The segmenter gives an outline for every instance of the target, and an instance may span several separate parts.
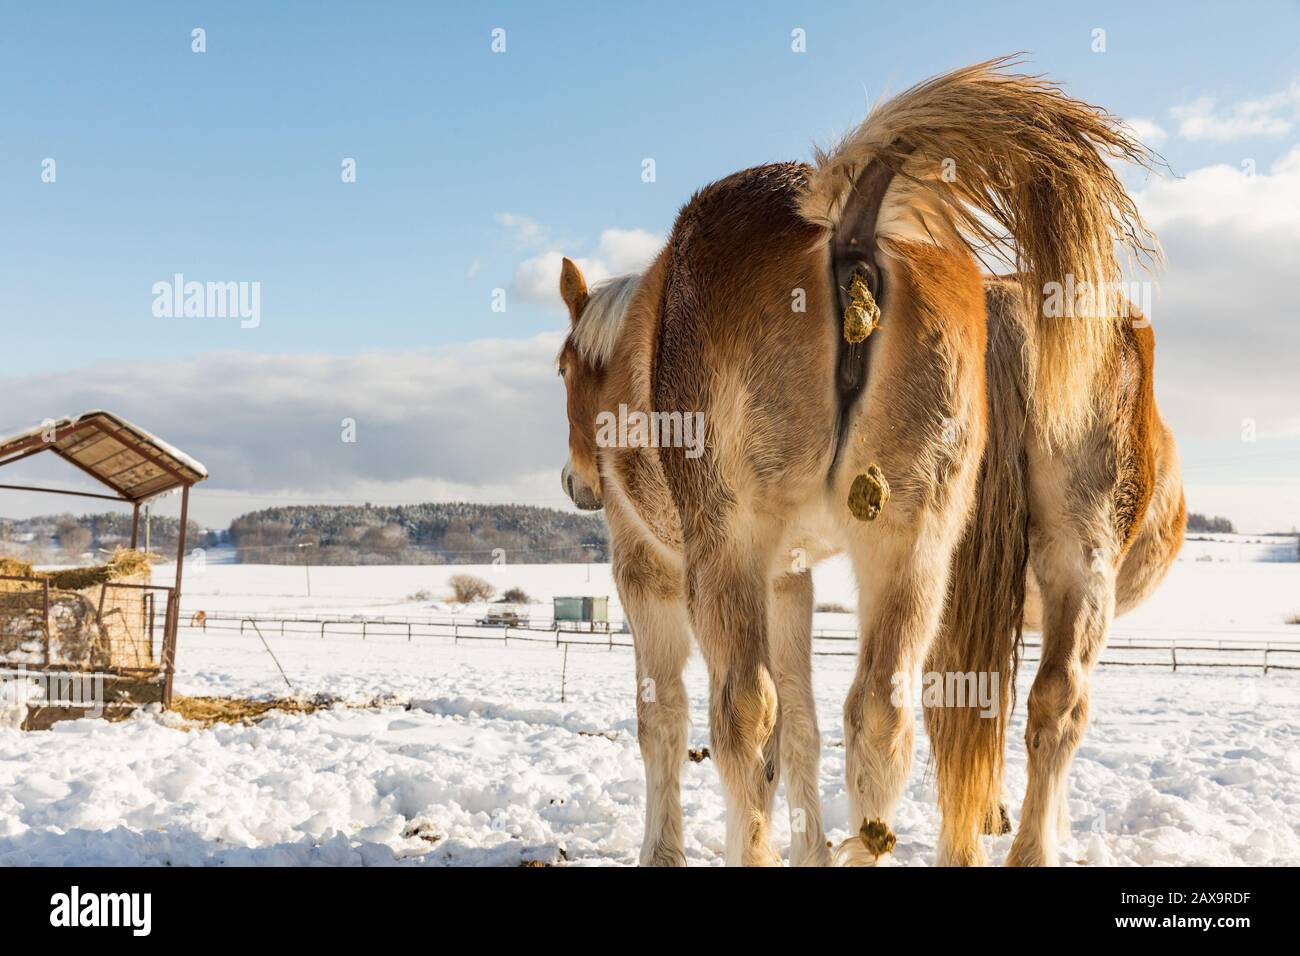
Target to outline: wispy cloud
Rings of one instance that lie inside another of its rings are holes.
[[[587,256],[576,255],[574,250],[565,251],[552,249],[527,259],[520,264],[513,279],[513,292],[525,301],[547,304],[559,304],[558,286],[562,260],[567,255],[578,263],[589,285],[621,274],[643,269],[659,251],[664,241],[663,237],[642,229],[621,229],[611,228],[603,231],[595,248]]]
[[[1293,128],[1300,113],[1300,80],[1283,90],[1263,97],[1241,100],[1221,105],[1214,96],[1202,96],[1189,103],[1173,107],[1169,113],[1178,123],[1178,135],[1188,140],[1224,142],[1251,137],[1276,137],[1288,134]]]
[[[1157,146],[1165,142],[1168,138],[1168,132],[1154,120],[1139,117],[1126,120],[1125,124],[1142,143],[1148,146]]]
[[[505,228],[513,241],[516,245],[525,248],[537,248],[549,242],[549,233],[540,223],[526,216],[509,212],[500,212],[495,215],[496,222]]]
[[[0,433],[36,424],[48,417],[104,406],[151,430],[204,462],[213,477],[195,498],[205,520],[227,520],[233,513],[278,503],[344,499],[352,502],[460,498],[511,500],[565,507],[557,474],[568,452],[563,386],[553,372],[560,334],[550,333],[523,340],[480,340],[433,350],[353,355],[218,353],[164,363],[99,363],[70,374],[60,371],[0,380],[6,399]],[[43,462],[44,477],[76,482],[78,473],[67,467],[54,472]],[[344,442],[344,419],[354,420],[356,442]],[[66,507],[68,503],[44,497],[40,508]]]

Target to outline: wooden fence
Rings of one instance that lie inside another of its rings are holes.
[[[552,625],[507,625],[478,623],[474,618],[435,617],[281,615],[253,612],[209,612],[202,623],[186,629],[192,631],[225,630],[243,632],[254,627],[260,635],[343,637],[402,639],[449,638],[455,643],[497,642],[507,646],[512,642],[565,646],[585,646],[611,649],[632,647],[632,634],[625,630],[600,631],[559,628]],[[1212,631],[1207,633],[1237,635],[1228,639],[1185,633],[1173,638],[1128,633],[1113,630],[1099,664],[1117,666],[1184,668],[1237,668],[1291,671],[1300,670],[1300,638],[1280,638],[1259,630]],[[814,656],[856,656],[857,633],[851,629],[814,629]],[[1036,663],[1042,644],[1037,634],[1027,634],[1024,643],[1023,663]]]

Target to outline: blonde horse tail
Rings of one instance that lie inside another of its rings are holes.
[[[978,834],[1008,832],[1010,825],[1000,801],[1006,730],[1014,702],[1029,552],[1029,518],[1025,441],[1028,375],[1024,357],[1025,320],[1013,285],[996,279],[985,288],[990,331],[986,357],[989,420],[988,441],[979,472],[974,510],[954,557],[944,621],[926,664],[926,672],[964,680],[982,690],[974,701],[943,700],[938,706],[925,706],[925,720],[934,759],[942,823],[940,863],[972,865],[981,862]]]
[[[1160,258],[1158,245],[1108,160],[1126,160],[1149,168],[1160,162],[1120,120],[1105,111],[1068,96],[1044,78],[1007,72],[1015,61],[1003,57],[937,76],[877,105],[860,126],[829,151],[819,151],[800,206],[804,218],[833,228],[865,173],[879,162],[895,172],[876,224],[882,256],[890,256],[892,240],[928,242],[968,251],[987,263],[1015,271],[1023,304],[1034,317],[1032,350],[1038,355],[1028,404],[1038,434],[1049,443],[1078,436],[1091,418],[1089,397],[1114,345],[1118,324],[1106,317],[1114,313],[1114,288],[1121,275],[1116,245],[1134,258],[1154,262]]]

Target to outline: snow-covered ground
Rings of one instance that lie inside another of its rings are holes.
[[[581,865],[636,861],[644,793],[632,705],[632,654],[624,649],[569,648],[540,645],[461,642],[400,634],[327,636],[263,631],[298,694],[329,693],[345,702],[310,715],[274,715],[255,725],[183,729],[172,715],[142,714],[126,722],[75,721],[36,734],[0,729],[0,864],[303,864],[312,863],[515,864],[532,859]],[[1098,864],[1300,864],[1300,672],[1101,667],[1094,682],[1092,723],[1071,775],[1072,838],[1063,844],[1063,859]],[[185,610],[421,616],[477,612],[439,602],[451,573],[480,573],[501,588],[521,586],[539,600],[558,594],[614,594],[606,566],[313,568],[308,599],[304,569],[213,564],[187,577]],[[1261,563],[1237,541],[1192,542],[1156,597],[1116,625],[1116,634],[1294,641],[1300,629],[1284,620],[1300,611],[1300,564]],[[284,695],[290,692],[256,634],[214,629],[182,633],[176,691],[188,695]],[[853,674],[852,657],[818,657],[815,680],[823,736],[822,789],[832,841],[848,836],[841,703]],[[722,863],[724,807],[715,769],[706,761],[683,765],[683,800],[688,858],[696,864]],[[932,863],[938,822],[932,785],[924,773],[929,744],[919,732],[914,771],[897,816],[897,864]],[[1024,786],[1023,704],[1033,669],[1022,672],[1007,775],[1013,821]],[[693,701],[691,746],[707,745],[706,679],[701,661],[693,659],[686,675]],[[853,588],[845,567],[834,562],[817,571],[818,600],[853,606]],[[1005,857],[1011,837],[987,838],[992,860]],[[775,834],[783,846],[788,835],[784,804],[778,803]],[[822,615],[819,624],[852,623],[846,615]],[[422,589],[434,599],[408,599]]]

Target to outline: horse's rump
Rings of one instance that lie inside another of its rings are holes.
[[[1114,345],[1115,323],[1097,320],[1108,315],[1120,273],[1115,254],[1116,241],[1138,258],[1159,256],[1155,241],[1107,159],[1123,159],[1149,166],[1154,159],[1117,118],[1100,109],[1071,98],[1041,78],[1000,72],[1009,61],[1000,59],[953,71],[918,85],[878,105],[864,122],[831,150],[821,154],[800,207],[808,219],[834,228],[879,163],[896,171],[877,223],[883,254],[890,254],[892,240],[925,241],[984,258],[991,256],[1016,270],[1019,290],[1035,319],[1039,372],[1028,402],[1039,432],[1055,441],[1077,436],[1087,425],[1089,395]],[[1044,301],[1052,289],[1069,291],[1055,297],[1062,315]]]

